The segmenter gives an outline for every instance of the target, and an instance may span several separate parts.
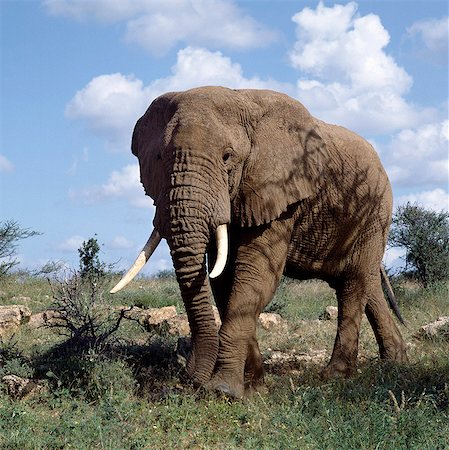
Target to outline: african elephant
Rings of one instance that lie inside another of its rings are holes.
[[[336,338],[331,359],[322,374],[327,377],[349,375],[355,368],[361,319],[365,312],[374,331],[382,358],[398,361],[406,360],[405,346],[399,330],[391,316],[381,286],[381,267],[392,211],[392,195],[388,178],[374,149],[364,139],[342,127],[327,124],[313,117],[302,104],[286,95],[268,90],[234,90],[221,87],[202,87],[181,92],[167,93],[156,99],[136,124],[132,139],[132,152],[139,159],[141,179],[145,191],[154,201],[156,208],[153,234],[131,269],[113,290],[118,291],[135,276],[163,237],[167,240],[191,328],[192,346],[186,370],[196,384],[237,397],[244,395],[245,385],[256,385],[263,381],[263,364],[256,337],[256,322],[259,314],[272,298],[283,273],[298,279],[320,278],[336,290],[339,312]],[[216,329],[211,302],[212,291],[222,322],[220,330]],[[216,261],[215,266],[209,275],[206,266]]]

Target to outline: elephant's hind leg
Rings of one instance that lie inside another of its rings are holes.
[[[342,281],[336,290],[338,303],[338,318],[337,333],[331,358],[329,363],[322,373],[323,378],[344,377],[350,376],[355,369],[358,351],[358,344],[361,321],[368,298],[366,289],[368,288],[366,281],[362,278],[355,278]]]
[[[404,341],[398,328],[390,312],[382,291],[380,279],[377,288],[370,293],[367,305],[366,304],[365,312],[374,332],[379,348],[380,358],[399,362],[405,362],[408,360]]]

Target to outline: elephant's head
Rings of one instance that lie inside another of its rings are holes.
[[[167,239],[191,327],[195,351],[202,352],[201,360],[205,367],[196,367],[194,357],[190,369],[201,383],[206,381],[212,371],[217,352],[217,333],[210,304],[206,257],[209,244],[216,232],[224,237],[218,245],[218,264],[211,275],[217,277],[224,266],[227,252],[226,231],[221,225],[232,224],[243,227],[258,226],[278,218],[290,205],[316,194],[322,183],[321,175],[324,162],[325,146],[316,128],[316,121],[301,104],[285,95],[270,91],[248,90],[234,90],[218,87],[204,87],[178,93],[167,93],[156,99],[137,123],[133,134],[132,151],[139,159],[141,180],[147,194],[154,200],[156,207],[153,235],[130,271],[113,291],[118,290],[132,278],[143,265],[161,238]]]

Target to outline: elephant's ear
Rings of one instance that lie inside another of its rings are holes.
[[[175,112],[175,106],[170,103],[177,93],[167,93],[155,99],[142,117],[137,122],[133,131],[131,147],[133,154],[138,157],[140,168],[140,178],[146,194],[156,202],[164,187],[165,179],[161,176],[164,173],[161,160],[161,152],[163,148],[163,143],[165,128]]]
[[[245,165],[239,191],[233,202],[234,221],[243,226],[257,226],[271,221],[277,218],[291,205],[316,194],[323,182],[323,169],[326,163],[327,155],[326,147],[318,129],[318,123],[302,105],[288,96],[266,92],[258,102],[263,112],[253,124],[250,134],[252,144],[250,155]]]

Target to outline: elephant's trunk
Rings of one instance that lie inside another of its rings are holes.
[[[169,210],[170,235],[168,239],[172,258],[178,282],[190,324],[192,339],[192,352],[188,362],[187,371],[192,377],[194,382],[202,384],[208,381],[212,373],[218,353],[218,332],[211,304],[209,280],[206,268],[206,253],[210,238],[210,210],[208,206],[199,202],[193,191],[183,186],[175,186],[170,193],[171,200]]]

